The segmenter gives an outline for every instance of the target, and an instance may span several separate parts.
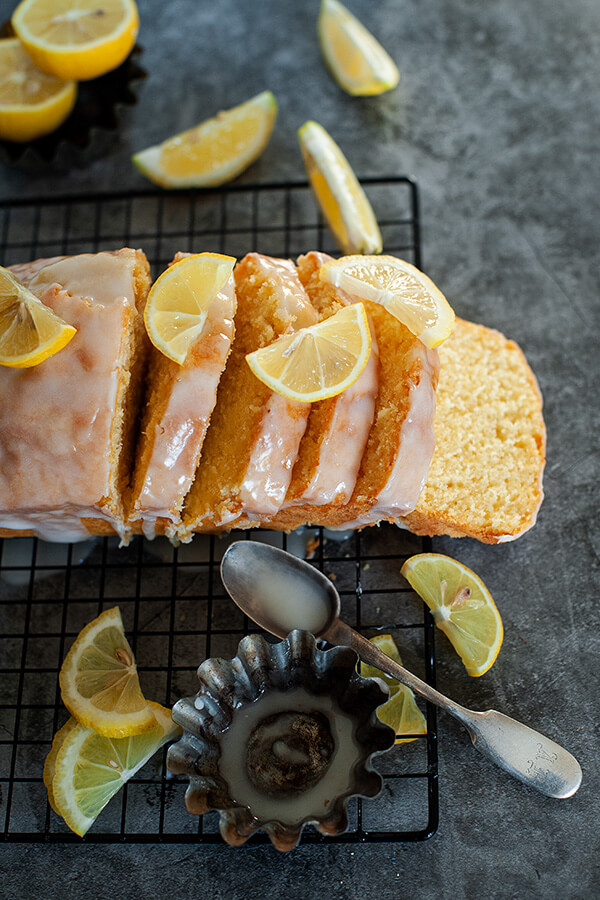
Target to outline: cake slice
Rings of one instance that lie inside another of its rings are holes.
[[[236,302],[233,274],[212,300],[202,332],[189,350],[183,366],[173,361],[152,346],[146,382],[146,396],[137,448],[129,509],[128,525],[135,531],[141,531],[149,538],[165,533],[172,538],[180,521],[183,503],[194,477],[211,415],[215,405],[217,389],[233,340]],[[173,263],[190,255],[178,252]]]
[[[252,253],[238,263],[234,271],[238,303],[235,340],[218,389],[216,406],[212,416],[196,476],[186,500],[179,536],[188,541],[194,531],[211,531],[254,524],[275,514],[284,500],[310,409],[310,404],[289,401],[271,390],[254,376],[245,360],[246,354],[271,343],[287,331],[315,324],[317,316],[299,280],[296,268],[289,260],[278,260]]]
[[[262,521],[263,527],[287,530],[295,528],[309,521],[315,516],[329,513],[332,508],[346,505],[353,493],[360,464],[373,420],[378,384],[378,350],[372,327],[371,353],[367,365],[355,383],[338,395],[312,404],[306,430],[301,442],[288,491],[281,509],[273,519]],[[297,260],[299,277],[321,321],[326,319],[351,302],[351,298],[339,289],[320,281],[318,277],[320,266],[331,257],[321,252],[312,251]]]
[[[543,498],[542,479],[545,462],[546,433],[542,412],[542,398],[536,379],[519,347],[498,332],[480,325],[457,319],[455,330],[439,349],[441,364],[435,420],[436,445],[426,483],[415,509],[400,522],[414,533],[430,535],[470,536],[486,543],[497,543],[516,539],[534,525]]]
[[[143,321],[143,310],[150,283],[149,267],[145,255],[140,250],[124,249],[117,251],[47,259],[10,267],[17,278],[62,318],[78,330],[68,346],[33,368],[0,370],[0,535],[33,534],[48,540],[70,541],[101,533],[124,533],[124,501],[133,453],[134,430],[140,399],[142,378],[148,347]]]

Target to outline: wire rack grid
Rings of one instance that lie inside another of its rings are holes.
[[[152,542],[137,538],[120,550],[116,538],[99,538],[73,545],[48,544],[31,537],[0,540],[0,841],[28,842],[221,843],[216,814],[192,817],[184,810],[185,779],[173,778],[165,767],[166,749],[158,753],[109,803],[85,838],[76,837],[50,809],[42,779],[43,765],[55,732],[69,717],[61,702],[57,675],[67,650],[82,627],[104,609],[119,605],[136,658],[144,695],[168,705],[196,691],[195,669],[207,656],[233,657],[242,635],[258,629],[234,607],[222,588],[218,567],[223,553],[233,539],[264,540],[306,557],[336,582],[345,620],[365,634],[392,633],[407,665],[432,685],[435,681],[433,620],[399,574],[404,558],[430,548],[430,542],[389,525],[336,537],[316,528],[287,536],[272,532],[237,532],[228,537],[197,536],[191,544],[174,548],[162,537]],[[336,252],[305,182],[254,186],[241,185],[204,193],[143,192],[0,202],[0,264],[7,265],[37,258],[134,246],[146,251],[155,277],[179,250],[211,250],[241,256],[250,249],[276,256],[293,256],[312,248]],[[381,795],[374,801],[353,800],[349,805],[350,828],[341,836],[324,838],[312,828],[304,829],[303,842],[348,843],[418,841],[430,837],[437,830],[439,814],[436,719],[434,707],[426,703],[427,734],[396,746],[375,761],[385,783]],[[385,249],[421,266],[417,186],[407,178],[364,179],[363,183],[380,222]],[[264,843],[269,838],[258,833],[248,843]]]

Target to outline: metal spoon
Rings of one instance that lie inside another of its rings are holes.
[[[572,796],[580,786],[583,774],[579,763],[570,753],[548,738],[496,710],[481,712],[470,710],[449,699],[392,660],[368,640],[339,619],[340,597],[331,581],[310,564],[272,546],[252,541],[241,541],[232,544],[224,554],[221,564],[221,573],[224,586],[234,601],[247,616],[267,631],[283,639],[293,628],[303,628],[332,643],[352,647],[362,660],[395,678],[447,712],[465,726],[476,749],[521,781],[550,797],[565,798]]]

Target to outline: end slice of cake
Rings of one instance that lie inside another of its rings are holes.
[[[415,533],[429,535],[469,536],[486,543],[498,543],[516,539],[534,525],[543,497],[542,480],[545,463],[546,434],[542,411],[542,397],[535,377],[518,345],[498,332],[480,325],[457,319],[455,330],[440,348],[441,365],[435,421],[436,445],[426,483],[415,509],[400,522]]]
[[[94,534],[124,533],[124,502],[133,455],[134,431],[148,346],[143,320],[143,310],[150,283],[149,266],[143,252],[127,248],[117,251],[47,259],[10,267],[15,276],[59,316],[78,330],[66,348],[30,369],[0,369],[0,390],[3,399],[0,409],[0,535],[33,534],[48,540],[73,541]]]

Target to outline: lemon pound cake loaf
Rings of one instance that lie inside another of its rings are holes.
[[[425,486],[415,510],[402,521],[414,533],[431,535],[470,536],[488,544],[517,539],[534,524],[543,498],[542,479],[545,462],[546,433],[542,412],[542,397],[536,380],[520,348],[497,331],[472,323],[457,319],[455,330],[440,348],[441,367],[435,420],[436,446]]]
[[[216,406],[212,416],[196,476],[185,503],[180,537],[188,541],[194,531],[210,531],[253,524],[276,513],[284,500],[310,409],[310,404],[291,401],[274,392],[255,377],[246,361],[247,354],[274,341],[287,331],[315,324],[317,316],[299,280],[296,268],[290,261],[273,259],[251,252],[234,269],[238,307],[235,323],[236,334],[230,355],[218,389]]]
[[[336,396],[312,404],[307,426],[293,471],[289,489],[281,509],[274,519],[262,522],[263,527],[290,530],[330,512],[331,507],[339,507],[347,504],[353,493],[359,468],[373,419],[378,387],[378,352],[376,339],[371,327],[371,353],[367,365],[355,383]],[[326,319],[351,302],[350,297],[341,290],[319,280],[319,269],[330,257],[323,253],[314,251],[298,258],[297,266],[300,279],[320,319]]]
[[[173,537],[179,522],[184,499],[194,478],[211,414],[215,405],[217,389],[232,343],[236,305],[233,272],[210,299],[205,321],[200,333],[188,350],[182,366],[152,346],[146,382],[146,394],[136,454],[128,524],[135,532],[141,530],[148,539],[159,533]],[[202,264],[204,254],[191,258],[189,254],[177,253],[172,265],[189,259],[181,273],[171,269],[175,279],[168,289],[178,291],[194,288],[194,263]],[[227,258],[223,257],[219,264],[227,269]],[[233,258],[229,264],[233,268]]]
[[[12,267],[13,274],[51,309],[78,331],[67,346],[31,369],[0,368],[0,535],[34,534],[48,540],[73,541],[95,533],[124,533],[124,499],[133,452],[134,429],[148,344],[142,314],[150,283],[148,262],[142,251],[124,250],[49,259]]]

